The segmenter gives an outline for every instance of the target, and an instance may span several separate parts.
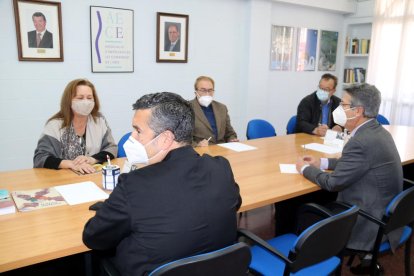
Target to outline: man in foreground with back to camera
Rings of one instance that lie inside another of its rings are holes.
[[[136,149],[136,155],[142,155],[148,166],[120,175],[118,184],[94,217],[87,222],[83,234],[83,241],[89,248],[97,250],[109,250],[115,248],[117,253],[110,259],[122,275],[142,275],[165,263],[181,258],[222,248],[235,242],[237,238],[237,218],[236,213],[241,204],[238,186],[235,182],[229,162],[224,157],[199,156],[191,146],[194,123],[194,114],[189,103],[177,94],[166,92],[144,95],[133,106],[135,113],[132,123],[134,130],[130,138],[126,143],[132,143]]]
[[[325,190],[338,192],[338,201],[346,202],[353,205],[357,205],[363,210],[380,219],[383,215],[386,207],[395,196],[402,191],[403,182],[401,161],[393,139],[389,132],[382,127],[376,120],[381,101],[381,95],[376,87],[368,84],[363,84],[345,89],[340,105],[333,113],[335,123],[344,127],[351,132],[351,137],[344,147],[340,158],[318,159],[311,156],[300,157],[296,163],[297,170],[310,180]],[[348,243],[347,248],[362,251],[372,251],[379,225],[359,216]],[[387,236],[393,250],[397,247],[401,233],[399,229]],[[367,254],[363,258],[360,266],[352,271],[360,272],[368,265],[371,256]],[[334,171],[330,172],[321,171],[326,169]]]

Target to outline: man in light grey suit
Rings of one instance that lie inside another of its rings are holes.
[[[403,179],[401,161],[393,139],[389,132],[382,127],[376,120],[382,96],[376,87],[368,84],[363,84],[346,89],[339,106],[333,113],[335,123],[344,127],[351,132],[349,141],[344,146],[342,155],[339,159],[331,158],[325,158],[317,159],[311,156],[300,157],[297,162],[296,167],[305,177],[318,185],[324,190],[333,191],[339,191],[337,200],[357,205],[363,210],[380,219],[383,215],[386,207],[393,197],[402,191]],[[368,251],[372,249],[378,229],[377,225],[364,218],[359,217],[353,231],[347,247],[351,249]],[[398,242],[401,232],[397,230],[387,237],[394,249]],[[334,170],[330,173],[322,171],[322,169]]]

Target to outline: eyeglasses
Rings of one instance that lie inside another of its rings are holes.
[[[340,105],[343,107],[347,106],[352,107],[352,104],[348,104],[346,103],[340,102]]]
[[[319,86],[318,87],[318,88],[325,91],[329,93],[335,90],[334,88],[330,89],[331,88],[323,88]]]
[[[213,94],[215,90],[213,89],[198,89],[197,92],[202,95]]]

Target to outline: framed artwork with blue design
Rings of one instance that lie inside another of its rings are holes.
[[[92,72],[106,72],[111,73],[134,72],[134,33],[133,35],[134,14],[133,10],[108,7],[94,6],[90,6],[91,54],[91,58]]]

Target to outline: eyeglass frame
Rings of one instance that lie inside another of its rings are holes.
[[[205,89],[201,90],[197,89],[196,92],[200,94],[198,95],[213,95],[215,91],[214,89],[210,89],[204,90]]]

